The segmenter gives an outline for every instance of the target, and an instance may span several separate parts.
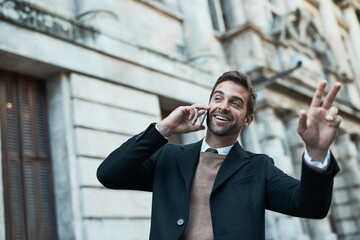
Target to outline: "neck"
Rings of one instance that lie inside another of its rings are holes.
[[[232,145],[233,145],[237,142],[239,135],[239,133],[231,135],[225,136],[217,136],[213,134],[208,130],[207,131],[207,132],[205,140],[208,145],[213,148],[219,148],[226,147]]]

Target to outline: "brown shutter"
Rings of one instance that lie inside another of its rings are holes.
[[[15,75],[9,73],[1,72],[1,106],[2,140],[2,153],[3,165],[5,202],[7,239],[25,239],[25,225],[24,206],[22,188],[23,190],[21,176],[22,176],[20,156],[19,131],[17,114],[18,110],[17,93]]]
[[[44,82],[28,77],[1,72],[0,83],[0,90],[2,94],[5,90],[5,97],[1,99],[2,136],[4,175],[4,180],[6,211],[7,239],[56,239],[55,215],[52,184],[51,177],[51,163],[48,148],[45,97],[45,87]]]

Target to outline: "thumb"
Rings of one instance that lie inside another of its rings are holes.
[[[299,121],[297,131],[300,135],[307,129],[307,115],[305,111],[306,110],[301,110],[300,113]]]

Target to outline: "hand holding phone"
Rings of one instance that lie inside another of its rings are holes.
[[[200,126],[203,126],[203,124],[207,115],[208,111],[207,110],[204,114],[202,120],[201,118]]]

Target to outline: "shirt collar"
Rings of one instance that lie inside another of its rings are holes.
[[[220,148],[213,148],[215,149],[219,152],[217,153],[223,155],[228,155],[229,152],[233,146],[234,145],[229,145],[231,146],[228,146]],[[208,148],[212,148],[206,143],[205,138],[204,138],[202,142],[201,151],[201,152],[205,152]]]

